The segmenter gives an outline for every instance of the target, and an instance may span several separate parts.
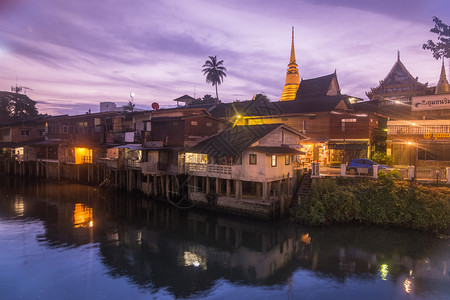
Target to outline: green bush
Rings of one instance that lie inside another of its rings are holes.
[[[374,153],[373,153],[371,157],[373,161],[380,163],[378,164],[391,165],[392,163],[392,158],[390,155],[386,155],[386,153],[384,152],[378,151]]]
[[[398,181],[398,174],[391,172],[381,176],[379,181],[367,179],[363,180],[325,179],[315,180],[312,184],[309,198],[302,201],[300,206],[291,210],[292,219],[297,222],[310,225],[328,225],[341,223],[360,222],[382,225],[391,225],[428,231],[437,231],[442,232],[450,228],[450,187],[436,187],[421,185],[411,182]]]

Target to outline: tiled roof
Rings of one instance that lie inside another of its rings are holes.
[[[305,154],[304,152],[285,146],[276,147],[260,146],[255,146],[248,149],[250,150],[254,150],[254,151],[266,153],[271,154]]]
[[[266,124],[262,125],[256,125],[236,126],[228,129],[205,140],[190,148],[187,152],[207,154],[213,156],[235,156],[241,153],[251,145],[282,125],[283,124]]]

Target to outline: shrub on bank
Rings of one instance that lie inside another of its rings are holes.
[[[326,225],[355,222],[383,225],[391,225],[430,231],[444,231],[450,229],[450,188],[421,185],[414,183],[396,180],[398,174],[387,174],[380,177],[378,181],[368,179],[360,180],[352,180],[339,178],[335,179],[324,179],[313,181],[309,198],[302,200],[299,206],[291,210],[291,216],[294,221],[309,225]]]

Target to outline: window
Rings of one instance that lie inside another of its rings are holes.
[[[207,122],[206,125],[208,127],[212,127],[212,122]]]
[[[21,131],[21,136],[29,136],[30,134],[30,130],[28,129],[21,129],[20,133]]]
[[[196,126],[198,125],[198,122],[196,121],[191,121],[191,125]]]
[[[249,154],[249,164],[252,165],[256,165],[257,163],[257,155],[255,154]]]
[[[290,165],[290,155],[285,155],[285,165]]]
[[[277,157],[276,155],[272,155],[271,158],[271,165],[272,167],[276,167],[277,165]]]
[[[68,134],[68,129],[67,125],[63,125],[63,134]]]

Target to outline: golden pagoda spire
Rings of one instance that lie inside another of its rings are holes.
[[[444,61],[444,57],[442,61],[442,66],[441,71],[440,78],[437,84],[435,94],[446,94],[450,93],[450,85],[448,81],[447,80],[446,75]]]
[[[299,77],[298,66],[295,59],[294,36],[294,27],[292,27],[292,38],[291,49],[290,60],[288,66],[285,85],[282,93],[280,101],[285,101],[294,100],[299,86],[300,81]]]

